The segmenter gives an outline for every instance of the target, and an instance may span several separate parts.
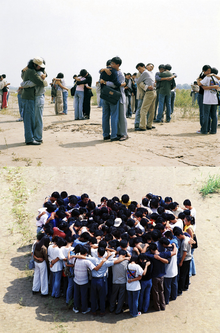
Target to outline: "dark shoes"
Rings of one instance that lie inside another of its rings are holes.
[[[155,126],[149,127],[147,125],[146,129],[149,130],[155,129]]]
[[[111,142],[115,141],[119,141],[120,139],[117,137],[114,138],[113,139],[112,137]]]
[[[110,139],[110,135],[107,136],[102,139],[106,140],[109,140]]]
[[[135,128],[135,131],[146,131],[146,129],[139,128]]]
[[[26,145],[39,145],[42,143],[34,140],[31,142],[27,142]]]
[[[125,136],[121,136],[119,140],[120,141],[124,141],[128,139],[128,135],[123,135]]]

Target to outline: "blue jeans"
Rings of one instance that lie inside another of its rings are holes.
[[[83,285],[78,285],[78,284],[74,282],[74,307],[75,309],[79,309],[80,308],[80,304],[82,303],[82,307],[81,308],[82,312],[85,312],[88,308],[88,283]]]
[[[132,116],[131,103],[131,95],[127,95],[129,96],[126,96],[126,104],[127,108],[126,113],[126,117],[131,117]]]
[[[196,249],[192,248],[191,251],[191,260],[190,264],[189,277],[193,276],[191,275],[196,275],[196,271],[194,259],[194,255],[192,254],[194,254],[194,250]]]
[[[63,96],[63,113],[67,114],[67,106],[68,94],[68,90],[67,92],[66,90],[62,92]]]
[[[138,303],[140,292],[140,290],[134,291],[128,291],[127,289],[128,297],[128,304],[130,312],[130,315],[133,317],[137,317],[138,315]]]
[[[96,312],[97,308],[97,300],[99,300],[100,308],[100,312],[103,313],[105,312],[105,306],[106,290],[106,286],[105,279],[103,278],[92,278],[91,285],[91,308],[92,312]]]
[[[43,126],[43,118],[44,100],[45,99],[44,95],[40,95],[42,96],[35,96],[35,125],[34,134],[34,138],[36,141],[40,141],[42,140]]]
[[[216,134],[217,130],[218,123],[217,114],[217,105],[209,105],[205,104],[203,105],[204,115],[203,122],[201,132],[202,134],[206,134],[210,131],[211,134]]]
[[[198,101],[200,116],[200,122],[201,129],[202,131],[202,127],[204,118],[204,109],[203,100],[203,96],[202,94],[198,94]]]
[[[75,92],[74,101],[75,116],[75,120],[82,119],[83,119],[83,108],[84,92],[82,91],[77,91]]]
[[[140,281],[141,285],[141,289],[139,299],[139,310],[144,313],[146,313],[148,310],[150,302],[150,294],[152,286],[152,279],[148,280],[142,280]]]
[[[172,300],[175,300],[177,297],[178,289],[177,276],[176,276],[172,278],[168,278],[164,277],[164,289],[165,303],[168,304],[169,304],[169,298],[171,297]]]
[[[163,114],[164,100],[166,103],[166,120],[168,123],[171,119],[171,95],[167,95],[159,94],[159,103],[157,119],[159,121],[163,120],[162,119]],[[166,96],[166,101],[165,99]]]
[[[18,99],[18,103],[19,109],[20,117],[23,118],[23,99],[21,98],[21,94],[19,94],[17,95]]]
[[[25,142],[28,143],[33,142],[34,138],[35,119],[35,102],[36,101],[32,100],[23,99],[23,114],[24,130]]]
[[[135,128],[138,128],[139,127],[140,119],[140,112],[143,101],[143,99],[138,99],[137,102],[138,100],[137,105],[137,109],[135,115]]]
[[[51,272],[52,274],[52,291],[51,296],[56,298],[60,297],[60,289],[62,274],[62,270],[60,271],[55,272]]]
[[[73,298],[73,294],[74,284],[73,277],[68,277],[68,285],[66,293],[66,303],[69,304],[69,303]],[[73,268],[70,268],[70,272],[71,270]]]
[[[106,101],[107,100],[103,100],[103,105],[102,122],[103,136],[104,138],[109,136],[110,132],[110,125],[109,121],[111,116],[111,139],[116,138],[117,136],[117,130],[119,114],[119,102],[115,105]]]

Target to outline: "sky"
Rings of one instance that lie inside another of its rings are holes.
[[[25,67],[30,59],[39,56],[45,58],[48,84],[59,72],[63,73],[67,85],[71,86],[73,82],[72,76],[84,68],[93,76],[93,87],[99,78],[98,70],[105,66],[107,60],[118,55],[122,60],[122,72],[136,73],[136,63],[141,62],[145,63],[152,62],[155,66],[155,73],[160,63],[170,63],[173,71],[177,74],[177,84],[192,83],[199,75],[203,65],[208,64],[220,70],[220,4],[219,0],[118,0],[5,0],[2,5],[1,25],[3,29],[1,35],[0,72],[7,75],[7,79],[15,88],[21,83],[20,70]]]

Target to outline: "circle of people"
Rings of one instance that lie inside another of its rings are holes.
[[[143,62],[136,65],[138,72],[132,75],[128,73],[124,75],[120,69],[122,62],[121,58],[115,57],[107,61],[105,68],[100,69],[100,80],[96,83],[97,89],[97,97],[98,107],[102,107],[102,127],[104,140],[118,141],[123,141],[128,139],[127,128],[127,118],[131,118],[134,111],[135,117],[134,127],[135,131],[145,131],[154,129],[153,123],[160,123],[164,121],[164,116],[166,116],[166,122],[169,123],[174,109],[175,91],[176,84],[175,82],[176,74],[171,72],[172,67],[168,64],[164,65],[162,64],[158,66],[159,71],[154,75],[153,72],[154,66],[151,62],[146,65]],[[24,121],[24,127],[25,141],[27,145],[38,145],[42,144],[44,96],[46,81],[45,62],[42,58],[38,57],[29,61],[28,66],[22,70],[22,77],[23,81],[18,91],[18,98],[22,106],[21,117],[18,119]],[[207,134],[216,134],[217,130],[217,112],[219,83],[218,70],[208,65],[204,65],[197,81],[197,85],[193,85],[194,89],[198,90],[198,101],[200,113],[200,121],[201,129],[196,133]],[[74,75],[74,85],[71,89],[71,94],[74,98],[75,120],[79,120],[90,119],[90,102],[92,95],[92,78],[86,69],[82,69],[79,75]],[[55,104],[55,113],[60,114],[67,115],[68,88],[66,86],[63,73],[58,73],[57,77],[52,80],[51,87],[51,92],[52,100]]]
[[[95,316],[99,313],[103,317],[106,313],[106,304],[108,303],[110,313],[120,314],[128,307],[131,316],[136,317],[148,311],[150,304],[151,294],[155,311],[165,310],[170,300],[174,300],[189,288],[191,276],[195,275],[196,271],[193,253],[198,244],[195,234],[196,226],[196,212],[189,199],[184,200],[182,209],[171,197],[163,197],[149,193],[143,198],[140,205],[135,201],[131,201],[128,194],[122,195],[121,199],[115,196],[111,200],[103,196],[98,205],[85,193],[80,196],[69,195],[64,191],[60,193],[54,192],[46,198],[42,208],[38,209],[38,215],[36,219],[37,233],[37,238],[32,247],[32,254],[35,265],[32,291],[33,295],[40,293],[44,297],[49,295],[49,289],[52,297],[57,298],[61,296],[65,297],[66,308],[72,308],[75,314],[81,311],[83,315],[90,312]]]

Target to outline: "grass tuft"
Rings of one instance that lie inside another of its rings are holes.
[[[207,179],[203,185],[203,186],[200,190],[200,192],[202,195],[204,197],[210,194],[214,193],[218,193],[220,190],[220,175],[209,175],[208,179]]]

